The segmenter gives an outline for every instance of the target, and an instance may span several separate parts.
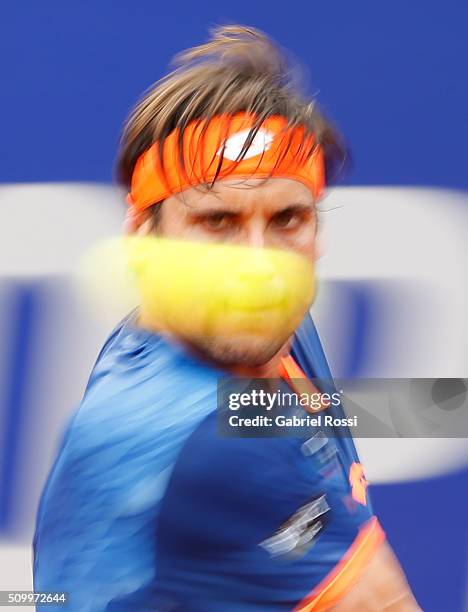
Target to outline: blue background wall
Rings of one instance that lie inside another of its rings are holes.
[[[0,141],[1,181],[65,180],[109,180],[120,126],[134,100],[148,85],[162,75],[173,53],[204,40],[208,25],[224,22],[240,22],[263,28],[302,60],[309,72],[310,91],[319,92],[319,100],[342,129],[354,150],[355,170],[352,180],[358,184],[419,184],[467,188],[466,153],[468,137],[468,81],[466,77],[468,5],[464,0],[356,0],[296,1],[239,0],[227,3],[217,0],[162,2],[155,0],[67,0],[14,0],[2,3],[0,29],[2,137]]]
[[[208,25],[236,21],[262,28],[301,59],[308,72],[308,92],[317,93],[322,106],[343,131],[353,150],[354,172],[347,180],[354,184],[420,185],[467,189],[468,95],[467,63],[468,53],[468,3],[461,0],[392,0],[278,2],[240,0],[224,4],[221,0],[183,1],[163,3],[153,0],[44,0],[12,0],[2,4],[0,15],[1,94],[0,99],[0,182],[65,181],[111,181],[114,156],[121,125],[132,104],[145,88],[162,75],[173,53],[205,40]],[[425,611],[461,611],[465,588],[468,534],[466,515],[467,508],[468,472],[417,483],[375,487],[374,499],[384,525]]]

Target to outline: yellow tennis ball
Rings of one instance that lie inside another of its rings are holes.
[[[108,325],[112,325],[138,306],[140,301],[140,292],[134,272],[129,265],[125,239],[119,237],[102,240],[87,251],[81,258],[74,275],[74,285],[79,297],[94,318]]]
[[[126,246],[130,264],[135,272],[140,291],[142,315],[143,320],[151,321],[156,325],[187,337],[196,335],[233,337],[241,334],[288,337],[297,327],[312,301],[315,289],[313,266],[307,259],[289,251],[227,244],[195,242],[147,236],[127,238]]]

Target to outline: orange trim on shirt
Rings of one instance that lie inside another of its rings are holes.
[[[364,470],[362,465],[357,462],[353,462],[350,467],[349,476],[349,481],[351,488],[352,492],[352,496],[355,501],[363,505],[367,505],[367,495],[366,493],[368,485],[368,482],[365,476]]]
[[[287,356],[281,358],[278,370],[279,376],[285,380],[293,390],[293,391],[299,395],[303,393],[306,394],[315,394],[320,393],[319,389],[308,379],[306,375],[294,359],[289,353]],[[323,405],[318,409],[310,409],[306,406],[304,406],[304,411],[314,414],[322,410],[329,408],[329,405]]]
[[[380,544],[385,540],[385,534],[376,517],[372,517],[369,521],[362,526],[356,538],[341,560],[327,577],[308,595],[294,608],[294,612],[325,612],[337,604],[356,583],[371,560]],[[297,393],[305,390],[297,388],[299,379],[305,379],[303,384],[308,384],[307,392],[312,389],[317,391],[291,355],[287,355],[280,360],[279,375],[289,383]],[[361,464],[354,462],[350,468],[350,482],[353,498],[360,503],[366,505],[366,492],[367,484]]]
[[[357,537],[342,559],[327,577],[308,595],[294,608],[294,612],[326,612],[342,600],[343,598],[358,581],[369,564],[378,548],[385,539],[385,534],[376,517],[372,517],[369,521],[362,526]]]
[[[286,356],[281,358],[280,362],[279,371],[279,375],[287,380],[297,378],[306,378],[306,375],[293,358],[290,354]]]

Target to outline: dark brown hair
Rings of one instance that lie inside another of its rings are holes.
[[[214,28],[208,42],[179,54],[174,60],[178,67],[151,87],[135,107],[124,127],[117,163],[117,178],[126,188],[130,186],[132,173],[137,160],[142,153],[158,140],[161,150],[166,137],[177,127],[182,138],[185,126],[195,119],[208,118],[221,114],[234,114],[242,111],[255,114],[258,119],[245,143],[239,160],[248,149],[261,123],[269,116],[280,115],[286,118],[291,126],[302,125],[305,129],[305,136],[313,135],[315,144],[320,144],[324,152],[327,178],[327,182],[332,182],[345,165],[347,157],[341,136],[318,109],[315,101],[305,99],[296,83],[294,67],[287,60],[284,54],[265,34],[253,28],[236,25]]]

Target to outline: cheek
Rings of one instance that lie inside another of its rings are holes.
[[[298,242],[298,247],[302,252],[305,256],[313,260],[316,258],[317,252],[317,235],[314,228],[314,231],[309,232],[301,238]]]
[[[275,245],[272,245],[292,251],[302,255],[311,262],[317,258],[317,235],[315,225],[308,225],[303,227],[298,230],[299,231],[289,233],[287,232],[280,232],[275,239]]]

